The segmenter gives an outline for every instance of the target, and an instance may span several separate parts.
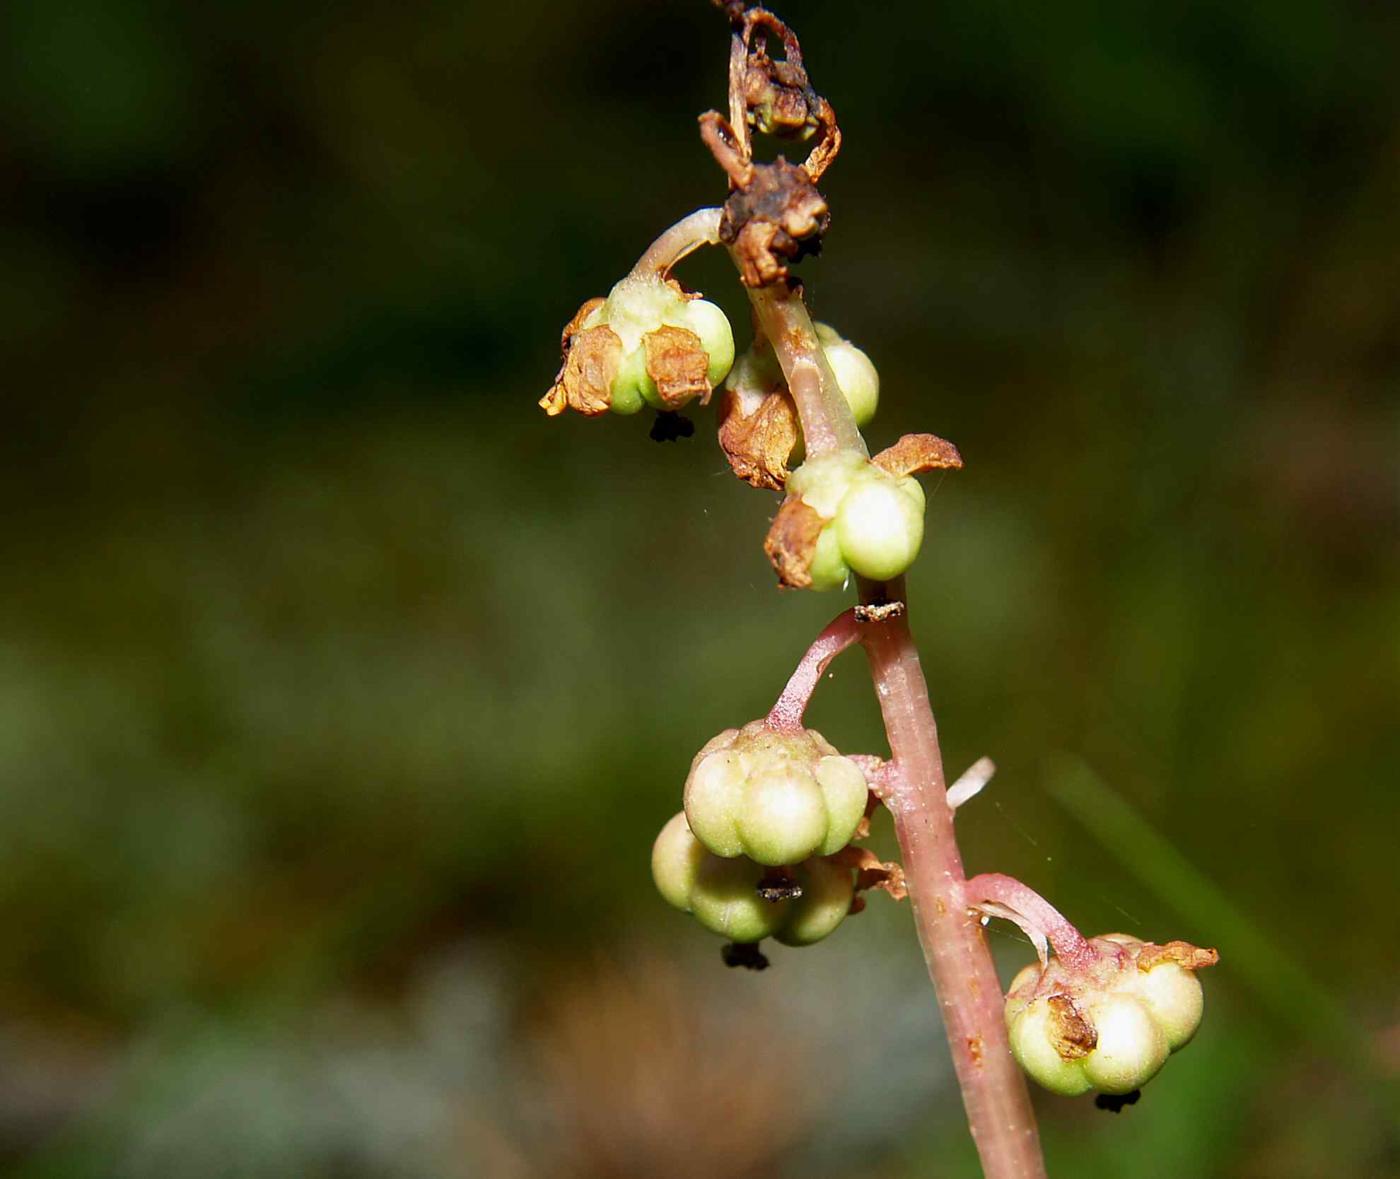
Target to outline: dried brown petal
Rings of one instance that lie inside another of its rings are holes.
[[[751,486],[771,490],[782,490],[790,472],[788,464],[800,434],[795,406],[790,395],[783,391],[768,393],[753,412],[745,414],[743,395],[731,389],[723,397],[720,408],[719,443],[736,475]]]
[[[924,433],[903,436],[893,445],[873,457],[873,462],[897,478],[935,469],[961,469],[963,463],[957,448],[950,442],[935,435]]]
[[[1213,948],[1200,948],[1180,940],[1174,940],[1163,945],[1145,944],[1139,952],[1137,960],[1138,970],[1145,972],[1163,962],[1173,962],[1188,970],[1194,971],[1219,963],[1219,952]]]
[[[606,413],[611,405],[611,386],[621,362],[622,342],[609,326],[601,325],[574,333],[570,338],[566,358],[555,384],[539,402],[549,416],[556,416],[568,408],[589,416]]]
[[[570,407],[589,416],[606,412],[611,403],[611,384],[620,363],[621,342],[606,325],[584,330],[583,324],[607,301],[599,296],[585,301],[563,330],[560,342],[564,361],[553,385],[538,403],[549,416],[557,416]]]
[[[799,498],[792,497],[784,501],[773,521],[764,544],[764,550],[778,575],[781,584],[793,588],[806,588],[812,584],[810,568],[818,539],[827,522],[811,507]]]
[[[708,378],[708,356],[698,335],[687,328],[664,326],[643,335],[647,373],[655,383],[660,401],[669,408],[679,408],[698,396],[702,404],[708,401],[711,389]]]
[[[1050,1008],[1055,1050],[1063,1060],[1080,1059],[1089,1055],[1098,1044],[1096,1029],[1078,1011],[1070,995],[1061,993],[1049,995],[1047,1002]]]
[[[561,338],[561,354],[567,358],[572,337],[582,330],[586,321],[595,311],[607,302],[603,297],[595,297],[589,299],[583,304],[563,330]]]

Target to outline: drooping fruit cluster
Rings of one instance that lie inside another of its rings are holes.
[[[585,303],[563,332],[564,363],[553,385],[540,403],[552,416],[571,408],[588,416],[608,412],[632,415],[647,405],[663,410],[675,410],[694,400],[707,401],[713,388],[727,375],[734,361],[734,340],[728,320],[718,306],[684,290],[674,281],[649,273],[633,273],[619,282],[606,299],[594,298]]]
[[[1158,1072],[1171,1054],[1189,1042],[1202,1020],[1203,993],[1194,971],[1217,962],[1218,953],[1177,941],[1158,946],[1121,934],[1109,934],[1088,941],[1095,954],[1090,964],[1078,970],[1053,957],[1045,968],[1033,963],[1016,976],[1007,995],[1005,1011],[1012,1052],[1025,1071],[1048,1090],[1070,1097],[1090,1092],[1125,1095],[1141,1087]]]
[[[666,825],[653,848],[652,867],[658,889],[671,904],[694,915],[704,926],[739,943],[771,936],[792,945],[808,945],[830,934],[850,910],[855,887],[852,868],[838,856],[856,834],[865,815],[869,792],[862,770],[813,730],[783,730],[761,720],[737,729],[726,730],[704,746],[694,758],[684,793],[685,810]]]

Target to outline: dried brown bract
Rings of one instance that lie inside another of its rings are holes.
[[[882,890],[895,901],[906,899],[908,893],[903,867],[896,862],[882,860],[867,848],[850,845],[832,857],[856,872],[855,888],[857,892],[872,890]]]
[[[1137,955],[1137,969],[1145,973],[1162,962],[1173,962],[1185,969],[1194,971],[1218,964],[1219,954],[1216,949],[1198,947],[1180,940],[1174,940],[1162,945],[1147,943],[1142,946]]]
[[[938,469],[961,469],[963,464],[960,454],[954,444],[933,434],[924,433],[903,436],[893,445],[873,457],[872,461],[886,471],[898,478]]]
[[[756,488],[781,491],[790,472],[789,463],[800,437],[796,408],[791,396],[784,390],[774,390],[760,397],[755,408],[751,403],[751,397],[732,389],[726,392],[720,404],[719,442],[736,476]]]

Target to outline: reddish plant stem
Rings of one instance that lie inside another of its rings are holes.
[[[680,260],[703,246],[718,244],[721,209],[712,207],[696,210],[666,230],[651,244],[632,269],[632,275],[653,274],[665,277]]]
[[[979,875],[967,881],[963,891],[967,905],[975,905],[981,901],[991,901],[1017,912],[1046,937],[1060,959],[1067,965],[1077,969],[1086,969],[1100,957],[1080,931],[1051,904],[1031,888],[1013,877],[998,872]]]
[[[832,621],[819,635],[804,655],[766,719],[769,727],[782,731],[801,730],[805,710],[822,676],[833,659],[861,638],[860,624],[855,620],[854,610],[847,610]]]
[[[1037,1127],[1025,1080],[1011,1055],[1004,1022],[1001,986],[978,918],[968,910],[963,891],[966,879],[954,832],[935,720],[905,609],[883,610],[874,621],[859,624],[894,763],[884,777],[881,797],[893,816],[918,935],[940,1006],[969,1125],[987,1179],[1045,1179]],[[779,284],[748,290],[759,327],[774,348],[796,403],[808,456],[843,451],[869,454],[823,352],[798,289]],[[887,584],[861,582],[861,602],[872,607],[906,602],[903,578]]]
[[[926,683],[908,624],[906,610],[864,626],[864,643],[897,772],[885,802],[893,817],[918,934],[939,1002],[969,1124],[987,1179],[1043,1179],[1045,1174],[1037,1128],[1024,1078],[1011,1056],[1005,1028],[1000,983],[978,919],[968,911],[964,896],[965,876],[946,796],[941,752]],[[862,598],[869,601],[905,600],[902,579],[887,586],[862,584]]]
[[[798,410],[806,454],[810,458],[843,450],[868,455],[864,442],[834,376],[800,293],[781,283],[747,290],[760,329],[773,347]]]

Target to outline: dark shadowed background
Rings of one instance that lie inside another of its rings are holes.
[[[584,297],[605,292],[659,229],[725,191],[695,132],[695,115],[724,101],[725,23],[703,0],[173,4],[150,0],[13,0],[0,24],[0,1158],[22,1179],[869,1177],[973,1176],[975,1167],[907,907],[876,901],[818,948],[776,952],[767,974],[725,971],[715,940],[654,895],[646,859],[695,749],[721,728],[760,715],[840,596],[779,595],[759,547],[774,501],[728,475],[706,413],[693,440],[658,446],[641,419],[547,420],[534,405],[558,366],[558,331]],[[953,772],[990,753],[1001,773],[959,820],[970,866],[1021,874],[1087,929],[1219,945],[1203,1033],[1121,1116],[1038,1093],[1053,1173],[1064,1177],[1370,1177],[1400,1173],[1389,1081],[1400,1053],[1395,916],[1400,625],[1400,9],[1379,3],[789,2],[815,83],[837,106],[848,144],[824,186],[835,212],[824,257],[803,266],[816,312],[869,351],[884,377],[874,444],[927,428],[957,441],[968,469],[936,482],[911,602]],[[859,654],[819,695],[812,721],[845,748],[879,750],[880,732]],[[745,328],[744,297],[719,254],[683,268]],[[992,930],[1005,976],[1031,957],[1014,930]]]

